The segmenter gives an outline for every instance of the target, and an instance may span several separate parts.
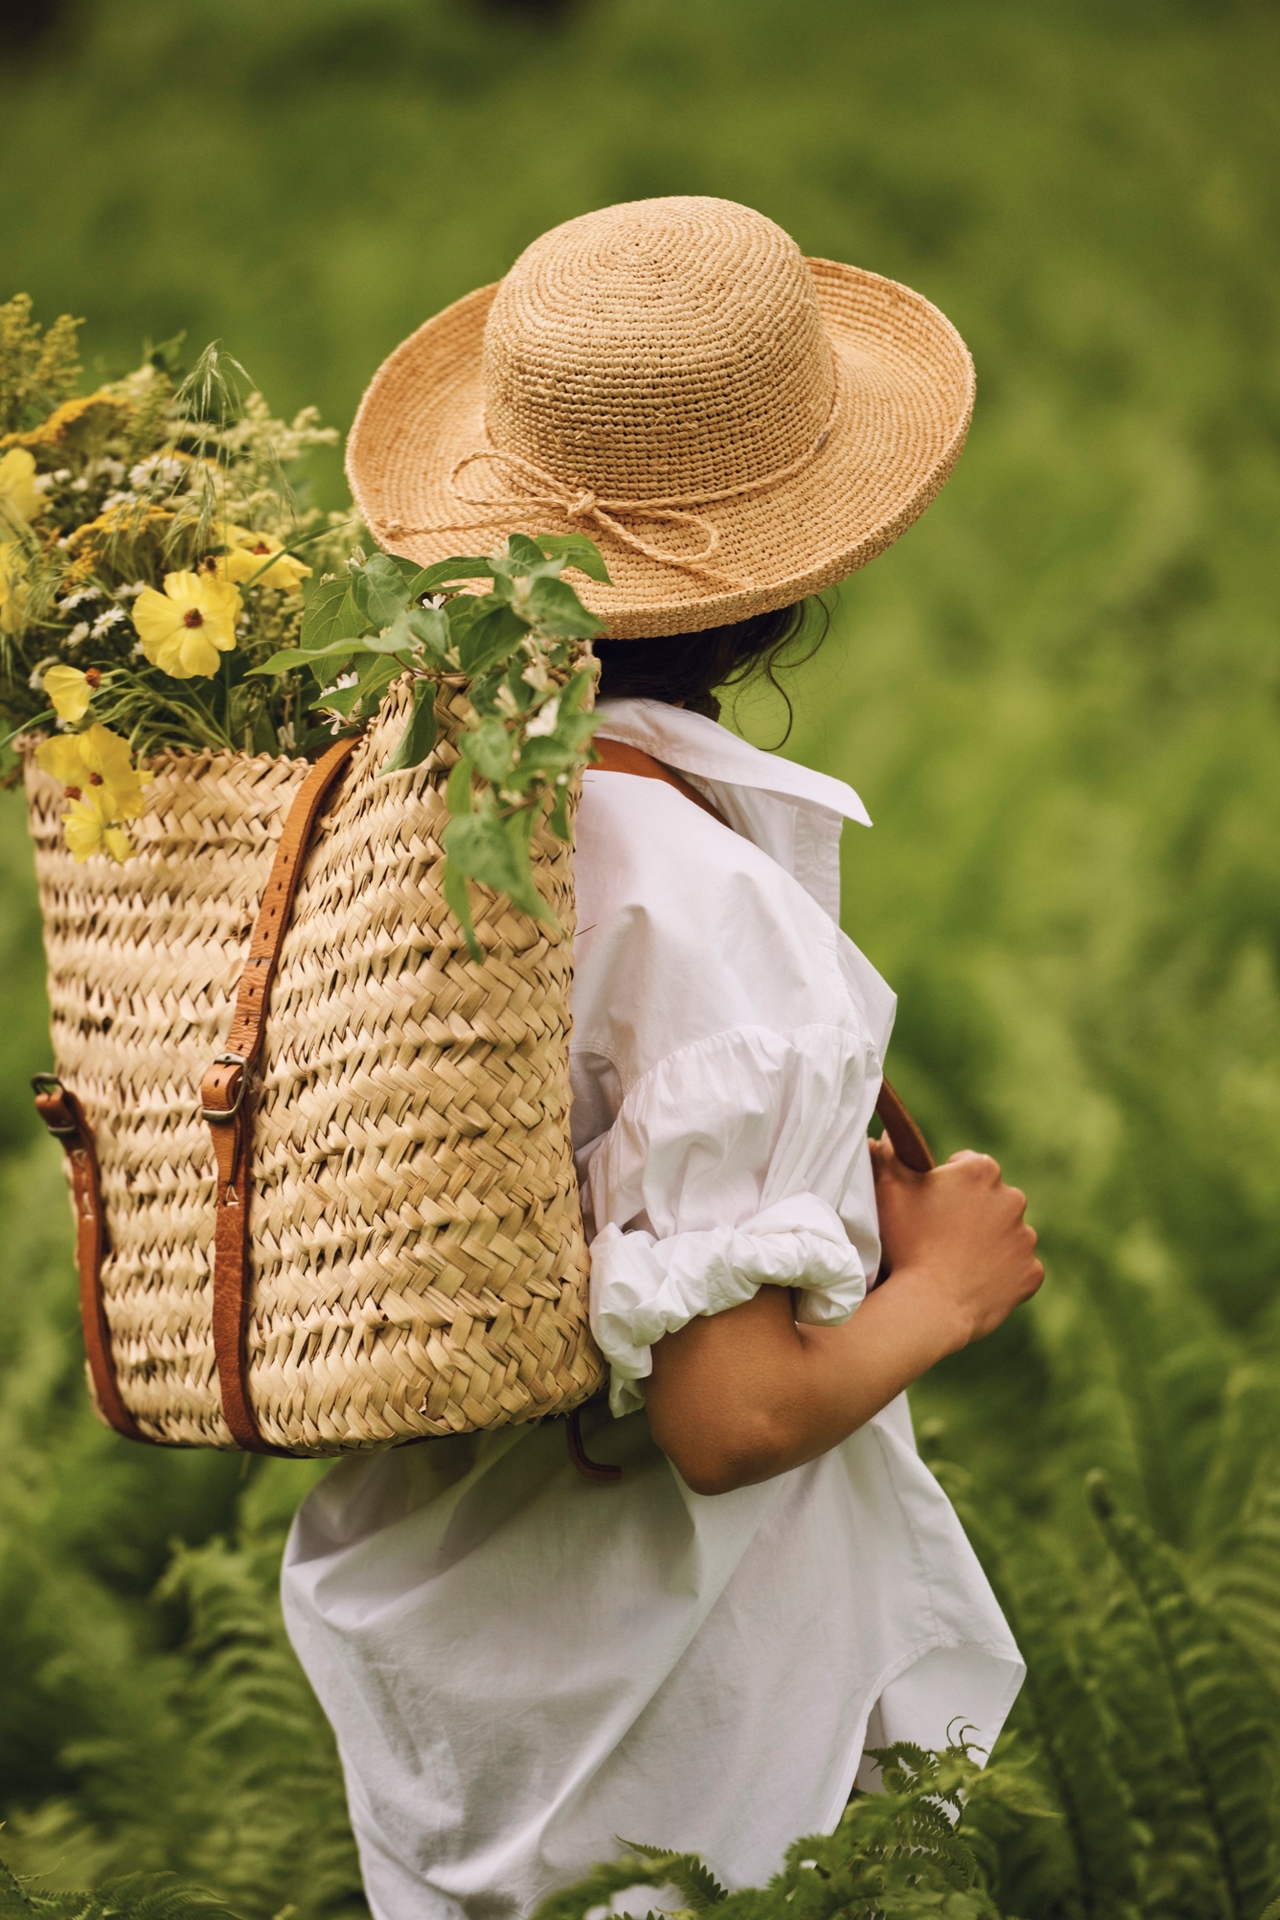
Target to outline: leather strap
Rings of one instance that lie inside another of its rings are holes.
[[[110,1425],[125,1438],[154,1444],[137,1426],[123,1403],[115,1372],[102,1289],[102,1265],[107,1246],[99,1169],[92,1134],[80,1102],[54,1075],[34,1075],[32,1083],[37,1113],[63,1148],[70,1177],[77,1232],[76,1255],[79,1277],[80,1307],[86,1352],[98,1405]]]
[[[348,737],[327,750],[308,775],[290,807],[252,933],[249,955],[240,979],[225,1049],[210,1066],[201,1085],[202,1116],[210,1126],[217,1168],[217,1189],[213,1292],[213,1338],[224,1416],[237,1445],[247,1452],[284,1453],[264,1442],[249,1400],[245,1340],[251,1272],[249,1212],[252,1165],[252,1071],[263,1044],[270,993],[303,861],[317,816],[358,742]]]
[[[675,771],[640,749],[606,737],[596,737],[593,744],[601,770],[622,772],[666,782],[726,827],[727,822],[715,807]],[[883,1079],[875,1110],[899,1160],[911,1170],[922,1173],[934,1169],[936,1161],[921,1130],[887,1079]]]
[[[607,737],[595,737],[592,742],[601,770],[616,771],[659,780],[673,787],[690,801],[723,825],[729,825],[718,809],[678,773],[641,749]]]
[[[566,1440],[571,1462],[581,1476],[591,1482],[602,1484],[616,1484],[622,1477],[622,1469],[617,1465],[595,1461],[587,1454],[581,1430],[581,1416],[583,1408],[574,1408],[567,1418],[566,1431]]]

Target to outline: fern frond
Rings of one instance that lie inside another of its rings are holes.
[[[531,1920],[583,1920],[592,1909],[608,1903],[613,1895],[636,1886],[646,1886],[658,1889],[671,1883],[663,1864],[670,1856],[663,1855],[657,1861],[647,1860],[637,1855],[628,1855],[618,1860],[598,1865],[586,1876],[572,1886],[550,1894],[535,1910]]]
[[[728,1898],[727,1890],[719,1884],[710,1870],[697,1855],[690,1853],[672,1853],[663,1849],[619,1838],[619,1843],[631,1853],[663,1867],[667,1880],[686,1896],[691,1912],[704,1913]]]
[[[1280,1371],[1275,1364],[1250,1363],[1236,1367],[1228,1380],[1221,1407],[1218,1432],[1197,1504],[1191,1540],[1201,1557],[1223,1557],[1229,1552],[1224,1537],[1240,1526],[1260,1484],[1274,1477],[1280,1446]]]
[[[1080,1672],[1063,1607],[1063,1593],[1071,1591],[1061,1568],[1024,1526],[1014,1553],[994,1527],[966,1502],[960,1514],[1028,1666],[1019,1710],[1033,1737],[1042,1772],[1061,1817],[1061,1828],[1037,1831],[1035,1851],[1044,1856],[1039,1864],[1024,1859],[1024,1871],[1034,1880],[1052,1879],[1054,1896],[1085,1920],[1128,1920],[1137,1894],[1142,1835],[1132,1819],[1127,1791],[1110,1758],[1105,1730],[1094,1696]],[[974,1812],[982,1823],[981,1801]]]
[[[1204,1605],[1236,1638],[1256,1662],[1275,1696],[1270,1712],[1280,1722],[1280,1461],[1263,1461],[1238,1523],[1214,1542],[1212,1553],[1204,1555],[1195,1588]]]
[[[1259,1713],[1257,1681],[1237,1648],[1193,1598],[1172,1555],[1139,1521],[1115,1507],[1103,1476],[1094,1474],[1088,1482],[1089,1502],[1112,1550],[1132,1584],[1149,1627],[1181,1742],[1183,1767],[1213,1841],[1222,1895],[1233,1920],[1254,1920],[1269,1891],[1273,1733]]]
[[[135,1873],[108,1881],[93,1892],[42,1891],[34,1881],[23,1885],[0,1860],[0,1920],[30,1920],[31,1915],[44,1916],[44,1920],[240,1920],[218,1897],[200,1888],[183,1885],[169,1874]]]

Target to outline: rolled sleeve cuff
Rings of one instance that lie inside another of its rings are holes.
[[[772,1206],[736,1227],[684,1232],[660,1239],[642,1229],[624,1232],[614,1223],[603,1228],[592,1243],[590,1295],[592,1332],[611,1369],[610,1409],[618,1418],[643,1406],[641,1382],[652,1372],[652,1344],[698,1317],[718,1314],[751,1299],[762,1285],[784,1286],[801,1292],[798,1319],[809,1324],[835,1325],[847,1320],[866,1294],[862,1263],[833,1207],[813,1194],[801,1194]]]

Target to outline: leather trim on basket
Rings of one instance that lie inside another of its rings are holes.
[[[132,1440],[156,1444],[138,1428],[122,1401],[114,1365],[102,1291],[102,1264],[107,1245],[98,1162],[92,1134],[80,1102],[53,1074],[38,1074],[32,1080],[37,1113],[63,1149],[70,1178],[77,1231],[76,1248],[81,1315],[87,1359],[98,1405],[112,1429]]]
[[[317,816],[356,747],[357,739],[347,738],[328,749],[308,774],[290,807],[255,923],[225,1046],[207,1070],[201,1088],[202,1116],[209,1125],[217,1164],[217,1188],[213,1291],[213,1337],[224,1418],[238,1446],[247,1452],[292,1455],[265,1442],[249,1401],[245,1339],[251,1276],[249,1225],[253,1121],[251,1073],[263,1044],[270,993],[303,861]]]
[[[598,758],[599,770],[620,772],[663,781],[727,827],[728,823],[720,812],[686,780],[643,750],[607,737],[599,737],[592,744]],[[922,1131],[888,1080],[883,1078],[875,1108],[897,1157],[910,1170],[922,1173],[935,1169],[936,1160]]]

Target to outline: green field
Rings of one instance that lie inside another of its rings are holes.
[[[747,200],[790,228],[807,252],[854,261],[916,285],[957,321],[978,361],[979,413],[958,474],[922,524],[842,593],[827,646],[797,677],[792,752],[853,782],[877,824],[846,835],[846,927],[900,992],[893,1075],[940,1148],[988,1147],[1029,1194],[1050,1277],[1034,1305],[915,1390],[923,1443],[964,1508],[1032,1665],[1007,1746],[1053,1817],[989,1822],[985,1859],[999,1911],[1032,1920],[1250,1920],[1280,1892],[1280,586],[1280,18],[1270,0],[582,0],[562,12],[455,0],[119,0],[85,6],[1,73],[0,299],[27,289],[42,317],[82,312],[89,362],[112,375],[136,360],[143,337],[221,338],[285,415],[310,400],[343,427],[378,359],[429,312],[504,268],[547,225],[610,200],[693,190]],[[0,816],[0,1145],[4,1146],[0,1305],[0,1799],[10,1864],[79,1887],[129,1869],[171,1867],[261,1920],[293,1903],[301,1920],[361,1911],[336,1764],[277,1627],[270,1596],[281,1531],[313,1468],[134,1452],[92,1422],[80,1387],[73,1277],[56,1150],[35,1138],[25,1076],[46,1064],[38,929],[20,808],[10,795]],[[777,713],[745,700],[740,724],[767,743]],[[312,475],[323,504],[343,501],[336,459]]]

